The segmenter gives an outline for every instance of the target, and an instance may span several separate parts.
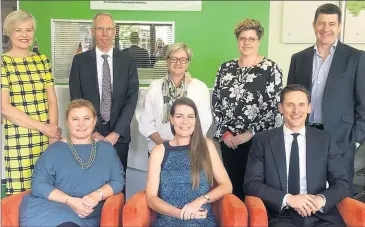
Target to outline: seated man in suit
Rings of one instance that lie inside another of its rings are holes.
[[[249,154],[245,176],[244,191],[250,196],[255,196],[262,199],[268,211],[270,227],[297,226],[336,227],[345,225],[336,206],[341,200],[345,198],[349,190],[349,186],[339,150],[327,132],[310,127],[305,126],[306,119],[311,110],[310,95],[303,85],[293,84],[283,89],[280,99],[279,110],[284,118],[284,126],[256,134]],[[330,184],[326,188],[326,182]]]
[[[137,68],[149,68],[150,66],[150,60],[149,55],[147,50],[138,46],[138,45],[140,42],[139,34],[136,32],[131,32],[130,37],[130,41],[132,45],[128,48],[127,48],[122,51],[127,51],[134,59],[136,63]]]

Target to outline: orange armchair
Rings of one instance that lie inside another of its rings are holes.
[[[237,197],[231,194],[225,196],[220,200],[212,203],[212,208],[215,215],[219,222],[219,226],[227,226],[231,227],[238,226],[242,227],[247,226],[248,221],[247,218],[247,210],[243,202],[240,201]],[[147,204],[147,200],[145,192],[141,191],[132,196],[127,202],[124,207],[123,212],[123,226],[130,227],[128,226],[139,227],[147,227],[151,225],[156,216],[156,213],[150,209]]]
[[[341,215],[345,222],[347,226],[365,227],[365,204],[363,203],[347,197],[340,202],[337,206]],[[261,199],[257,197],[251,196],[246,196],[245,200],[245,204],[247,208],[248,212],[248,223],[250,227],[268,227],[268,218],[265,206]]]
[[[117,227],[121,226],[122,222],[122,211],[124,204],[124,196],[121,192],[108,198],[105,202],[102,210],[101,223],[100,227]],[[14,227],[19,227],[19,207],[24,196],[32,192],[28,189],[27,191],[7,197],[1,200],[1,215],[2,213],[1,220],[1,226]]]

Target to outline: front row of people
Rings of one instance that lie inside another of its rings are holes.
[[[336,206],[348,194],[349,186],[339,150],[328,133],[305,125],[306,119],[311,110],[309,93],[303,86],[294,84],[283,89],[278,108],[284,119],[284,126],[255,134],[249,154],[243,189],[246,195],[257,196],[263,200],[267,208],[269,216],[269,226],[345,226]],[[109,142],[95,140],[92,135],[96,121],[96,114],[93,106],[88,100],[76,99],[69,105],[66,115],[66,121],[70,134],[68,138],[54,143],[41,155],[35,166],[32,181],[32,194],[23,199],[20,209],[20,226],[98,226],[100,222],[101,210],[105,199],[122,191],[124,186],[123,168],[115,150]],[[169,122],[174,138],[154,147],[150,158],[146,191],[148,206],[157,212],[157,217],[152,226],[216,226],[217,222],[213,214],[210,203],[220,199],[227,194],[232,193],[232,184],[212,141],[204,137],[197,108],[194,102],[186,96],[175,100],[171,107]]]

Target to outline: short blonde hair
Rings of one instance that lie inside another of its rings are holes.
[[[36,27],[36,23],[35,18],[29,13],[21,10],[17,10],[12,12],[5,18],[3,26],[3,34],[8,36],[12,35],[11,34],[14,30],[19,24],[19,23],[23,22],[27,20],[32,20],[33,24],[33,28],[35,32]]]
[[[253,30],[255,30],[258,38],[260,41],[264,33],[264,28],[261,26],[259,21],[255,19],[248,19],[250,18],[243,20],[238,23],[235,28],[234,33],[237,39],[238,37],[242,31]]]
[[[72,101],[71,102],[68,106],[66,112],[66,120],[68,119],[70,111],[77,108],[81,108],[85,107],[89,109],[92,113],[95,118],[97,116],[96,111],[93,105],[90,101],[83,99],[76,99]]]
[[[189,61],[191,61],[192,56],[192,52],[190,48],[184,43],[176,43],[169,45],[169,46],[164,57],[165,60],[167,60],[170,56],[173,53],[178,51],[185,50],[188,56]]]

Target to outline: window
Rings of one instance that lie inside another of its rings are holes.
[[[151,80],[163,77],[167,71],[167,65],[163,58],[168,45],[174,43],[174,22],[144,22],[116,21],[116,36],[113,43],[114,47],[130,53],[135,59],[139,76],[140,84],[149,84]],[[53,73],[56,83],[68,83],[68,79],[70,72],[73,56],[78,53],[93,48],[95,44],[91,32],[91,20],[58,20],[52,20],[52,57]]]

